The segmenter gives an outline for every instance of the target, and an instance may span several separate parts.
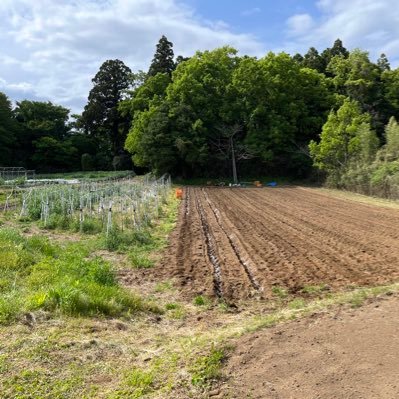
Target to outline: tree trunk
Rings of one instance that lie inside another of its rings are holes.
[[[236,165],[235,153],[234,148],[234,143],[232,135],[229,139],[230,139],[230,143],[232,154],[232,162],[233,180],[234,184],[238,184],[237,172]]]

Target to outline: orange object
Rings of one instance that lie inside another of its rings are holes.
[[[178,199],[182,199],[183,197],[183,190],[181,188],[177,188],[175,194],[176,192],[176,198]]]

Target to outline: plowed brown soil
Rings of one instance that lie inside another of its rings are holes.
[[[223,393],[217,397],[233,399],[393,399],[399,397],[399,308],[399,297],[384,297],[373,301],[362,308],[330,312],[299,320],[240,338],[236,343],[237,350],[231,356],[225,369],[228,380]]]
[[[185,188],[178,225],[171,238],[171,244],[156,272],[163,276],[174,276],[189,297],[200,294],[215,295],[229,300],[255,296],[268,297],[273,286],[283,287],[295,293],[308,285],[327,284],[333,289],[356,285],[365,286],[382,284],[399,280],[399,211],[334,197],[322,192],[300,187],[291,187],[254,189],[232,188]]]

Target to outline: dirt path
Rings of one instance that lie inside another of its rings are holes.
[[[170,247],[156,273],[163,276],[174,276],[188,295],[213,294],[226,299],[244,298],[254,296],[269,297],[273,286],[285,287],[291,292],[298,292],[306,285],[328,284],[333,289],[356,285],[367,286],[399,281],[399,211],[343,199],[309,189],[292,187],[269,189],[187,188],[177,228],[172,236]]]
[[[343,310],[339,312],[320,314],[243,337],[236,342],[237,350],[231,357],[226,368],[229,389],[224,397],[240,399],[248,398],[255,399],[389,399],[399,398],[399,312],[399,296],[376,300],[360,309]]]

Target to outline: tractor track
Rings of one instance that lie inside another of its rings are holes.
[[[206,250],[209,260],[213,267],[213,275],[214,291],[217,297],[221,298],[223,297],[222,286],[222,275],[220,262],[218,257],[216,243],[208,224],[206,218],[203,207],[197,197],[196,199],[196,208],[200,218],[204,239],[206,246]]]
[[[245,259],[242,253],[243,250],[239,248],[239,244],[234,240],[234,235],[227,232],[223,224],[220,213],[217,208],[215,208],[204,189],[203,193],[210,208],[214,214],[217,222],[219,226],[224,233],[228,240],[239,262],[242,266],[250,281],[254,289],[258,291],[262,291],[262,288],[254,275],[254,267],[252,264],[247,253]]]

